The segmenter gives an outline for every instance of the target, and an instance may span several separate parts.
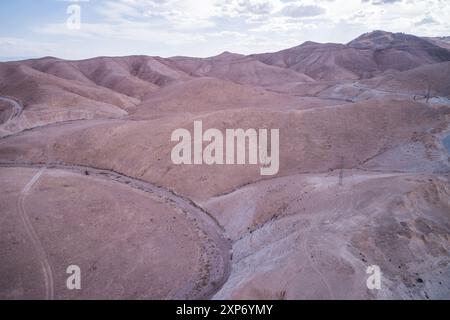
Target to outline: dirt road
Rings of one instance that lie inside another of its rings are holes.
[[[11,105],[13,110],[8,120],[5,121],[5,124],[6,123],[12,120],[17,117],[22,113],[23,109],[22,105],[20,105],[17,101],[7,97],[0,96],[0,101],[6,102],[10,104]]]

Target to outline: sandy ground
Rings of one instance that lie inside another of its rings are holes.
[[[93,171],[87,168],[69,170],[36,168],[0,168],[2,182],[1,241],[2,254],[0,296],[4,299],[24,298],[29,299],[159,299],[182,298],[207,298],[227,278],[229,254],[226,240],[221,238],[216,224],[205,214],[185,201],[171,194],[143,183],[115,175],[109,179],[109,173]],[[66,286],[66,268],[70,265],[78,265],[82,271],[82,290],[69,291]]]

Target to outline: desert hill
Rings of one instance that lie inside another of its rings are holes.
[[[369,76],[377,71],[376,65],[369,52],[366,52],[340,44],[321,44],[308,42],[296,47],[273,53],[252,55],[252,57],[270,65],[278,66],[301,72],[317,80],[331,80],[358,79],[364,75]]]
[[[390,69],[402,71],[412,69],[425,64],[437,63],[446,61],[450,61],[450,53],[448,49],[441,47],[426,39],[410,35],[377,31],[363,35],[345,45],[328,43],[322,44],[311,42],[307,42],[299,46],[273,53],[257,54],[251,56],[267,64],[283,67],[302,72],[317,80],[339,80],[365,78]]]
[[[246,56],[228,52],[208,58],[135,56],[125,57],[99,57],[75,62],[51,57],[0,64],[0,180],[0,252],[5,252],[0,269],[0,298],[113,299],[231,299],[405,299],[450,298],[450,236],[450,175],[450,52],[446,38],[426,38],[375,30],[346,44],[308,42],[287,50]],[[193,131],[193,122],[201,120],[205,129],[280,129],[279,172],[273,176],[261,176],[260,165],[176,165],[171,161],[172,131],[182,128]],[[79,263],[88,286],[80,292],[65,290],[65,269],[69,263]],[[366,267],[377,264],[383,271],[382,290],[368,290]]]
[[[241,55],[226,52],[217,56],[205,59],[177,58],[173,59],[179,67],[195,76],[201,76],[215,77],[223,80],[227,80],[242,84],[246,84],[260,86],[267,86],[282,82],[309,82],[314,80],[301,73],[291,70],[265,64],[255,59]]]

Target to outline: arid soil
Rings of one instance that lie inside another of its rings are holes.
[[[11,263],[1,268],[2,289],[1,293],[4,298],[22,298],[95,299],[168,299],[209,298],[215,291],[215,287],[228,277],[230,248],[227,240],[222,237],[222,229],[205,213],[187,201],[162,188],[112,172],[93,168],[55,165],[50,167],[38,165],[21,167],[14,164],[0,168],[4,183],[2,193],[2,248],[9,247],[4,258]],[[85,287],[79,291],[68,291],[66,287],[66,267],[77,263],[86,273]],[[41,269],[33,264],[44,265],[44,282],[40,273]],[[26,275],[28,281],[23,281],[21,275]],[[24,188],[20,189],[23,181],[27,182]],[[12,270],[15,277],[8,277]],[[23,252],[30,252],[24,258]],[[47,232],[49,227],[54,232]]]
[[[445,38],[424,38],[378,31],[363,35],[348,44],[320,44],[310,42],[278,52],[246,56],[228,52],[206,59],[183,57],[164,58],[144,56],[95,58],[81,61],[68,61],[50,57],[18,62],[0,63],[0,257],[0,299],[208,299],[450,299],[450,156],[445,138],[450,135],[450,50]],[[280,170],[276,176],[260,176],[260,165],[173,165],[171,133],[180,127],[193,131],[193,122],[201,120],[205,129],[280,128]],[[81,267],[82,290],[67,290],[67,266],[76,265]],[[367,288],[367,266],[378,265],[382,272],[380,290]]]

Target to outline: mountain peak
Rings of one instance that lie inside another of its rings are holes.
[[[403,45],[404,43],[411,42],[424,41],[420,38],[410,34],[402,33],[393,33],[380,30],[374,30],[376,31],[369,32],[362,35],[347,44],[348,46],[359,49],[383,49],[397,45]]]
[[[299,46],[307,46],[316,45],[320,44],[317,42],[311,41],[307,41],[303,43]]]
[[[243,57],[243,55],[235,53],[233,53],[229,51],[225,51],[220,54],[212,57],[210,58],[219,59],[233,59],[241,57]]]
[[[365,35],[373,37],[382,36],[384,36],[393,35],[394,33],[382,30],[374,30],[374,31],[366,33],[365,34]]]
[[[224,56],[233,56],[238,54],[234,53],[233,53],[229,51],[225,51],[223,52],[218,55],[217,56],[217,57]]]

